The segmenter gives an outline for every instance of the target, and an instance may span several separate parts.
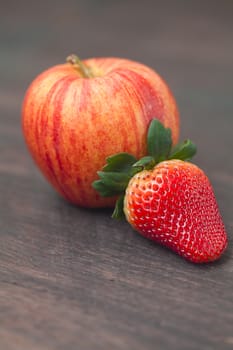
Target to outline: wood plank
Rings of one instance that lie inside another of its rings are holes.
[[[1,3],[0,40],[1,57],[0,74],[0,283],[0,349],[7,350],[91,350],[167,349],[192,350],[233,349],[233,278],[232,240],[233,164],[232,160],[233,138],[232,68],[233,56],[232,38],[233,22],[233,2],[225,0],[220,1],[148,1],[64,1],[37,2],[33,8],[30,0],[24,0],[14,5],[10,2]],[[182,136],[188,136],[197,143],[199,152],[195,160],[207,173],[213,184],[229,237],[229,247],[222,259],[210,265],[196,266],[185,261],[166,249],[146,240],[133,231],[126,222],[115,222],[110,218],[111,210],[90,210],[74,207],[55,194],[34,165],[25,146],[21,131],[20,112],[23,96],[29,83],[40,71],[60,62],[70,53],[76,51],[84,56],[117,56],[128,57],[148,64],[159,71],[169,83],[177,99],[181,112]]]

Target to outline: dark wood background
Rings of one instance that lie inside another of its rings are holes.
[[[122,1],[98,0],[16,1],[0,1],[0,350],[7,350],[79,350],[203,349],[233,349],[233,218],[232,214],[233,192],[233,96],[233,0],[200,0]],[[198,146],[199,152],[195,160],[207,173],[212,182],[229,237],[229,248],[220,261],[204,266],[198,266],[191,264],[169,251],[144,239],[132,230],[126,222],[116,222],[111,219],[109,210],[86,210],[71,206],[53,191],[33,164],[25,146],[21,131],[20,110],[25,89],[34,77],[43,70],[55,64],[63,62],[66,56],[74,51],[83,58],[97,56],[120,56],[140,61],[156,69],[168,82],[176,97],[181,113],[182,137],[189,136]]]

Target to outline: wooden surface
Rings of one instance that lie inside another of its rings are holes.
[[[233,2],[229,0],[122,1],[97,0],[75,1],[23,1],[1,1],[0,20],[0,301],[0,350],[79,350],[204,349],[233,349],[233,218],[232,214],[233,192],[233,163],[232,159],[233,139],[233,66]],[[199,151],[196,161],[207,173],[212,182],[229,237],[229,248],[219,262],[203,266],[194,266],[171,252],[142,238],[124,222],[116,222],[111,219],[109,210],[92,211],[71,206],[54,193],[34,165],[27,152],[21,132],[20,117],[21,104],[26,87],[37,74],[50,66],[64,61],[65,57],[74,51],[82,57],[103,56],[120,56],[140,61],[156,69],[169,83],[177,99],[181,114],[182,136],[188,136],[196,142]]]

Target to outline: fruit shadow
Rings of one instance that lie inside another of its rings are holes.
[[[113,224],[117,226],[119,230],[126,230],[125,233],[127,236],[131,232],[131,236],[129,239],[131,245],[135,239],[135,245],[139,245],[143,244],[145,249],[147,244],[150,247],[155,247],[156,251],[165,252],[165,250],[168,255],[168,264],[172,256],[178,261],[183,261],[183,263],[198,269],[205,270],[209,270],[215,268],[219,268],[223,266],[229,262],[232,258],[232,245],[230,241],[226,250],[221,257],[221,258],[213,262],[205,263],[193,263],[180,256],[176,253],[172,251],[168,248],[150,240],[140,235],[132,228],[128,225],[124,226],[118,224],[119,220],[118,220]],[[59,207],[62,207],[62,209],[69,212],[71,218],[73,218],[77,216],[85,218],[85,220],[103,221],[108,226],[110,230],[112,225],[108,219],[112,221],[111,216],[113,212],[113,208],[83,208],[71,203],[60,197],[56,196],[56,199],[59,203]],[[124,222],[124,219],[119,221]]]

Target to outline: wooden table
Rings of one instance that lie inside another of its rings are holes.
[[[0,254],[0,350],[79,350],[204,349],[233,349],[233,258],[232,254],[233,230],[232,208],[233,198],[233,102],[232,98],[233,80],[233,47],[232,43],[233,23],[233,2],[229,0],[121,1],[88,0],[29,1],[1,1],[0,20]],[[109,210],[88,210],[72,206],[59,197],[50,187],[34,165],[26,149],[21,131],[20,112],[21,104],[26,87],[37,74],[48,67],[64,61],[65,57],[74,51],[82,57],[101,56],[120,56],[140,61],[156,69],[168,82],[176,97],[181,113],[182,137],[189,136],[198,146],[199,151],[195,162],[205,170],[212,182],[229,237],[229,247],[222,259],[215,263],[203,266],[198,266],[191,264],[169,251],[144,239],[132,230],[126,222],[116,222],[111,219]]]

